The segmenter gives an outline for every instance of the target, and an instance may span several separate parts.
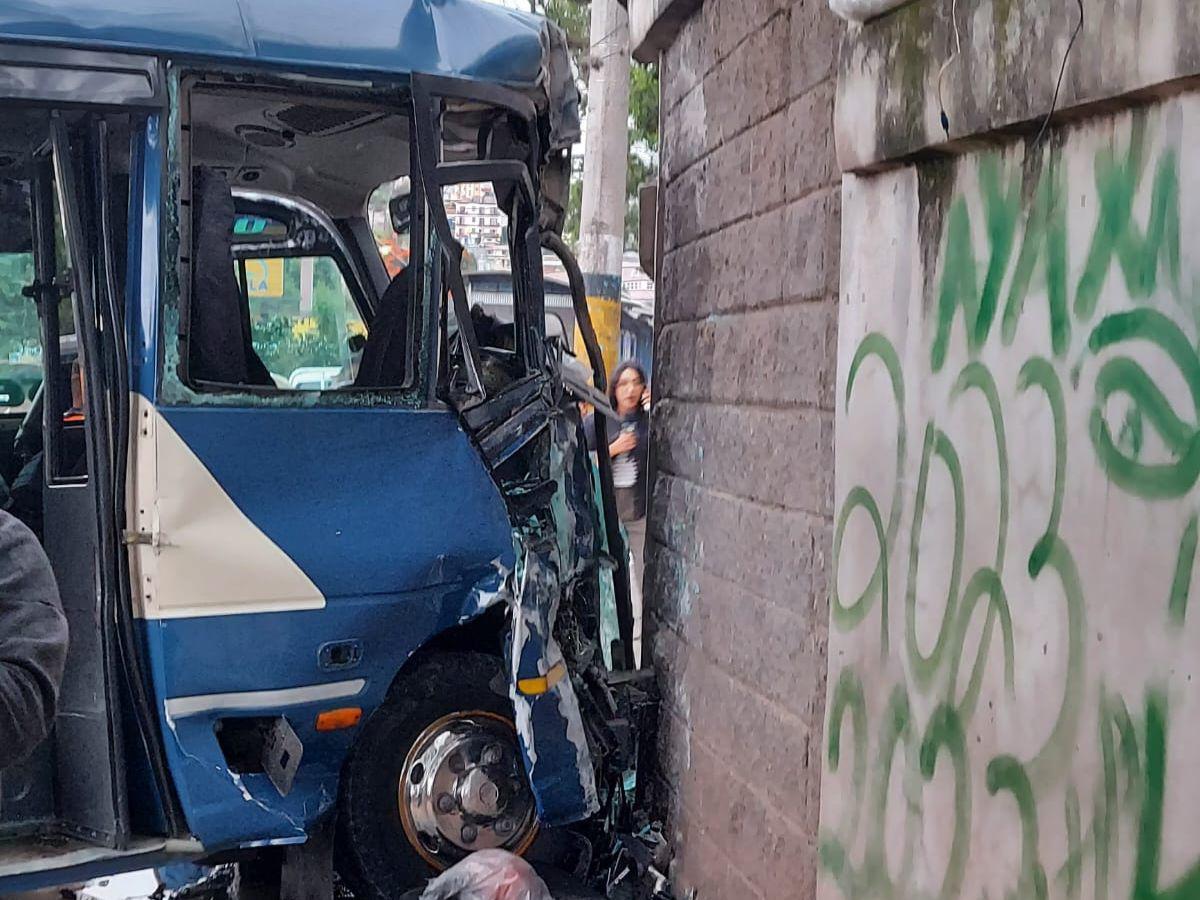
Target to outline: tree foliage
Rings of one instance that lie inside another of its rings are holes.
[[[40,327],[36,304],[23,294],[23,289],[34,281],[32,253],[0,253],[0,362],[18,362],[25,358],[40,359]]]

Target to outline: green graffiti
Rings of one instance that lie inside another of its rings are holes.
[[[948,437],[930,423],[926,429],[914,509],[914,518],[910,542],[905,603],[905,628],[908,659],[916,682],[923,688],[930,684],[940,664],[949,639],[955,613],[962,565],[964,526],[964,491],[961,464],[954,448]],[[941,459],[951,480],[954,500],[954,524],[955,536],[949,587],[941,624],[934,648],[928,656],[923,655],[918,645],[916,630],[916,593],[919,564],[919,544],[924,518],[930,466],[933,455]]]
[[[1097,457],[1111,481],[1129,492],[1148,498],[1169,498],[1182,496],[1190,490],[1200,475],[1200,429],[1180,419],[1164,395],[1140,364],[1128,357],[1115,357],[1105,361],[1096,377],[1096,399],[1091,414],[1089,431]],[[1190,392],[1194,415],[1200,418],[1200,358],[1188,339],[1172,320],[1157,310],[1143,308],[1108,316],[1099,323],[1089,338],[1089,349],[1095,354],[1128,341],[1145,341],[1162,350],[1176,366]],[[1142,463],[1136,455],[1125,454],[1113,439],[1105,414],[1105,404],[1115,394],[1124,394],[1161,438],[1168,451],[1176,457],[1171,463]]]
[[[1102,803],[1097,829],[1096,874],[1097,896],[1107,896],[1109,876],[1112,868],[1113,837],[1118,819],[1117,767],[1113,743],[1111,723],[1102,714],[1100,726],[1100,739],[1103,789],[1098,798]],[[1101,694],[1101,706],[1105,705],[1103,688]]]
[[[1036,578],[1041,571],[1057,538],[1061,517],[1067,460],[1066,417],[1066,407],[1060,380],[1052,365],[1045,358],[1035,357],[1028,360],[1021,368],[1018,377],[1018,390],[1022,392],[1034,386],[1041,388],[1047,398],[1052,414],[1054,433],[1055,465],[1054,483],[1050,517],[1045,532],[1034,547],[1030,555],[1028,569],[1031,576]]]
[[[849,712],[854,744],[854,761],[852,773],[853,800],[848,806],[841,833],[846,845],[850,845],[856,836],[866,780],[867,752],[867,720],[866,707],[861,682],[852,669],[846,668],[841,672],[831,698],[828,720],[828,750],[827,759],[830,772],[837,772],[840,764],[842,727],[847,712]]]
[[[977,285],[976,274],[977,265],[972,242],[970,214],[964,198],[957,198],[951,206],[947,221],[943,269],[938,298],[934,340],[931,347],[931,367],[934,372],[940,371],[945,361],[954,316],[959,307],[963,309],[969,352],[973,357],[987,341],[996,316],[1001,287],[1008,272],[1022,207],[1022,180],[1019,174],[1005,181],[999,165],[991,160],[981,162],[979,174],[989,255],[982,289]],[[1052,159],[1046,174],[1039,180],[1033,203],[1025,222],[1021,245],[1007,294],[1001,328],[1002,340],[1006,345],[1012,342],[1037,265],[1044,259],[1052,351],[1057,357],[1065,353],[1069,343],[1070,327],[1067,297],[1067,232],[1063,182]]]
[[[1118,695],[1105,695],[1102,689],[1102,711],[1110,727],[1115,727],[1119,736],[1119,748],[1126,775],[1126,791],[1123,799],[1127,804],[1141,803],[1137,793],[1141,790],[1142,777],[1139,746],[1133,722],[1122,698]]]
[[[885,847],[885,832],[886,810],[891,778],[897,747],[903,747],[909,765],[913,762],[916,749],[909,702],[903,687],[897,686],[892,693],[882,725],[877,763],[877,778],[869,804],[870,812],[864,859],[864,876],[871,884],[890,892],[892,887]],[[908,868],[911,846],[905,852],[905,865],[901,868]]]
[[[990,160],[980,166],[980,185],[984,201],[984,214],[988,243],[991,250],[989,261],[974,323],[974,345],[977,349],[986,343],[996,312],[1001,286],[1006,273],[1013,245],[1015,230],[1021,211],[1021,178],[1017,176],[1004,183],[999,165]]]
[[[973,355],[977,348],[977,328],[979,301],[969,213],[964,199],[960,198],[954,201],[949,213],[945,257],[940,292],[937,304],[936,332],[931,349],[931,361],[933,372],[939,372],[944,364],[955,311],[959,305],[963,307],[970,351]]]
[[[1069,785],[1064,800],[1064,820],[1067,834],[1068,862],[1066,866],[1067,885],[1066,893],[1069,900],[1076,900],[1080,896],[1081,884],[1081,859],[1082,855],[1080,813],[1080,801],[1074,785]]]
[[[1091,852],[1094,868],[1092,897],[1096,900],[1108,900],[1111,870],[1117,865],[1115,856],[1118,846],[1114,841],[1122,810],[1135,810],[1140,802],[1142,778],[1139,758],[1140,750],[1134,724],[1120,695],[1109,694],[1102,683],[1099,688],[1098,711],[1098,740],[1101,751],[1101,769],[1093,801],[1092,819],[1088,832],[1069,853],[1058,873],[1059,880],[1069,882],[1073,872],[1081,871],[1085,852]],[[1125,777],[1125,791],[1119,791],[1119,774],[1123,769]],[[1113,744],[1114,731],[1120,743]]]
[[[818,859],[821,867],[831,875],[838,884],[843,896],[850,898],[858,896],[858,892],[855,886],[855,875],[844,846],[837,838],[823,834],[819,842],[818,853]]]
[[[873,604],[874,593],[870,584],[849,607],[842,604],[837,584],[837,562],[841,557],[841,547],[845,529],[854,510],[860,508],[867,514],[874,528],[878,546],[878,554],[872,582],[878,580],[881,612],[881,640],[883,656],[887,654],[889,634],[888,615],[888,550],[881,517],[875,500],[864,487],[858,486],[852,488],[842,506],[834,532],[833,555],[835,562],[833,584],[831,590],[831,616],[836,626],[847,631],[857,626],[869,613]]]
[[[949,755],[954,769],[955,795],[955,825],[947,867],[938,896],[939,900],[952,900],[958,896],[964,879],[969,850],[971,813],[970,771],[962,722],[956,710],[948,704],[941,704],[931,716],[919,752],[921,774],[927,782],[934,777],[939,750],[945,749]]]
[[[999,513],[997,545],[994,568],[998,572],[1003,571],[1009,514],[1009,461],[1003,416],[998,392],[994,379],[988,369],[979,362],[971,362],[962,370],[951,392],[952,398],[956,398],[971,388],[979,390],[986,400],[992,420],[997,450],[999,485]]]
[[[1032,785],[1025,768],[1013,756],[1004,755],[994,758],[989,764],[986,771],[986,786],[989,793],[994,796],[1001,792],[1009,792],[1016,802],[1021,831],[1021,875],[1016,897],[1035,897],[1039,900],[1045,900],[1048,894],[1047,880],[1042,866],[1039,861],[1037,812]]]
[[[892,896],[896,889],[887,860],[885,825],[888,798],[897,749],[903,749],[904,758],[907,835],[899,882],[904,883],[910,877],[916,837],[914,824],[920,814],[917,804],[918,789],[907,776],[916,774],[918,751],[908,698],[902,686],[896,686],[892,692],[878,734],[879,750],[875,768],[876,776],[871,785],[867,805],[870,810],[862,866],[857,868],[849,856],[850,842],[839,835],[823,832],[819,842],[818,853],[821,866],[833,876],[844,896],[848,898]],[[847,703],[854,704],[856,676],[847,680],[844,673],[837,684]]]
[[[1068,642],[1065,680],[1060,708],[1054,726],[1042,747],[1025,768],[1032,782],[1040,786],[1052,782],[1069,768],[1069,760],[1074,748],[1082,706],[1085,671],[1084,638],[1085,623],[1084,600],[1077,567],[1069,548],[1060,538],[1055,538],[1047,555],[1046,566],[1056,572],[1063,590],[1067,614],[1067,634]]]
[[[1164,691],[1152,687],[1146,694],[1145,745],[1146,774],[1144,799],[1142,805],[1138,831],[1132,900],[1194,900],[1200,896],[1200,862],[1195,863],[1172,887],[1164,889],[1158,887],[1161,856],[1163,806],[1165,795],[1167,740],[1167,699]]]
[[[1119,447],[1135,460],[1140,456],[1145,440],[1144,418],[1140,410],[1136,407],[1130,407],[1126,413],[1117,442]]]
[[[1179,187],[1176,154],[1168,149],[1159,159],[1152,189],[1151,206],[1146,232],[1142,233],[1133,216],[1134,201],[1143,175],[1145,130],[1141,123],[1136,122],[1125,159],[1118,159],[1111,148],[1100,151],[1095,160],[1095,184],[1100,206],[1100,217],[1076,291],[1075,314],[1084,322],[1092,317],[1115,255],[1123,274],[1127,292],[1132,299],[1148,299],[1156,290],[1160,268],[1165,266],[1173,286],[1179,283],[1180,263]]]
[[[965,588],[956,626],[956,641],[957,653],[951,655],[948,680],[950,699],[952,703],[958,680],[959,667],[964,653],[967,633],[974,610],[979,599],[985,595],[989,598],[988,611],[984,623],[974,665],[962,698],[957,705],[957,711],[963,722],[971,722],[980,692],[995,623],[1000,622],[1002,638],[1005,686],[1011,694],[1014,689],[1015,650],[1011,612],[999,575],[994,570],[983,568],[974,574]]]
[[[901,363],[892,343],[878,331],[866,335],[860,343],[851,362],[847,375],[844,406],[848,410],[858,370],[866,359],[874,356],[883,364],[891,383],[898,419],[897,432],[896,479],[887,527],[887,539],[890,548],[899,525],[902,512],[902,481],[906,447],[905,395]]]
[[[1093,152],[1086,197],[1072,193],[1062,149],[1042,149],[1018,166],[1000,152],[977,158],[977,197],[938,191],[932,205],[921,194],[918,222],[938,222],[940,239],[921,233],[920,252],[936,252],[940,273],[917,316],[892,335],[872,330],[860,341],[845,372],[845,400],[885,386],[855,386],[862,368],[873,356],[886,370],[898,419],[894,484],[886,518],[865,486],[849,490],[834,521],[834,572],[848,522],[857,511],[869,518],[879,550],[865,591],[847,606],[831,591],[837,656],[852,662],[873,644],[874,623],[862,628],[878,600],[885,657],[889,636],[888,586],[898,584],[902,524],[908,524],[903,660],[842,670],[830,688],[826,770],[846,792],[836,829],[822,825],[818,860],[844,896],[856,900],[983,898],[996,873],[971,853],[988,851],[982,822],[1020,834],[1020,868],[1001,897],[1082,900],[1200,900],[1200,860],[1165,887],[1160,884],[1164,840],[1192,841],[1163,828],[1165,792],[1192,788],[1190,774],[1177,786],[1168,782],[1166,690],[1157,686],[1147,692],[1145,718],[1132,716],[1119,690],[1139,667],[1122,662],[1137,630],[1167,628],[1181,650],[1200,531],[1200,509],[1190,495],[1200,481],[1200,289],[1181,256],[1180,153],[1170,148],[1152,153],[1146,113],[1136,113],[1129,144]],[[1125,503],[1161,504],[1144,539],[1174,556],[1143,579],[1168,591],[1166,619],[1148,616],[1109,644],[1112,629],[1154,605],[1104,580],[1111,566],[1137,549]],[[1035,468],[1033,482],[1012,478],[1018,459],[1046,450],[1009,405],[1034,389],[1044,395],[1053,430],[1053,484]],[[1063,654],[1061,679],[1033,686],[1037,717],[1015,707],[1017,672],[1051,653]],[[974,390],[986,402],[992,425],[963,434],[945,426],[944,412]],[[1070,490],[1113,493],[1102,522],[1082,521],[1066,502]],[[917,593],[921,564],[949,565],[945,607]],[[1017,815],[1010,820],[977,817],[989,801],[971,795],[984,763],[983,781],[990,796],[1011,795]],[[1034,752],[1011,753],[1001,742],[1054,712],[1053,721]],[[906,386],[926,422],[919,460],[907,458]],[[928,503],[935,458],[944,466],[952,491],[953,510]],[[975,502],[997,503],[995,550],[967,512]],[[953,774],[953,809],[926,809],[927,798],[941,794],[947,760]],[[891,794],[902,794],[906,817],[898,836],[885,831]],[[1049,333],[1037,335],[1021,325],[1023,316],[1040,315],[1043,293]],[[998,464],[980,473],[970,465],[984,457],[993,441]],[[1016,549],[1028,554],[1026,572],[1005,562]],[[944,830],[922,827],[933,815],[954,819]],[[1089,602],[1105,627],[1088,633]],[[953,382],[933,376],[964,360]],[[931,851],[925,844],[934,833],[950,844]],[[1077,221],[1087,221],[1088,234],[1067,237]],[[887,700],[876,728],[867,713]],[[963,331],[950,346],[961,310]],[[1069,447],[1082,438],[1093,453]],[[1088,577],[1087,601],[1077,559]]]
[[[1171,622],[1177,626],[1182,626],[1185,620],[1197,545],[1198,518],[1193,514],[1189,519],[1180,541],[1178,556],[1170,593],[1168,610]]]
[[[1050,327],[1051,348],[1056,357],[1064,356],[1069,345],[1071,329],[1067,293],[1067,235],[1065,189],[1057,164],[1052,161],[1038,185],[1011,282],[1001,328],[1002,341],[1007,346],[1012,344],[1037,263],[1044,257],[1047,301]]]

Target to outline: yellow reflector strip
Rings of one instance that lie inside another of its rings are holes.
[[[356,727],[362,719],[362,708],[352,707],[325,711],[318,715],[316,721],[316,731],[321,732],[326,732]]]
[[[560,661],[550,668],[546,675],[532,678],[519,679],[517,683],[518,691],[522,694],[528,696],[538,696],[549,692],[566,674],[566,668],[565,663]]]

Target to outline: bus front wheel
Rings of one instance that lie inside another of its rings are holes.
[[[476,850],[496,847],[523,854],[538,832],[536,812],[519,749],[510,700],[493,686],[506,684],[499,658],[476,653],[445,653],[427,658],[396,681],[383,705],[367,720],[344,769],[339,804],[338,869],[358,899],[396,897]]]

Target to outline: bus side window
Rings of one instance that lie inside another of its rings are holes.
[[[336,261],[331,256],[294,256],[239,259],[237,263],[239,279],[245,287],[253,349],[264,363],[277,387],[286,390],[329,390],[354,385],[361,354],[355,352],[355,335],[365,341],[367,330]]]

